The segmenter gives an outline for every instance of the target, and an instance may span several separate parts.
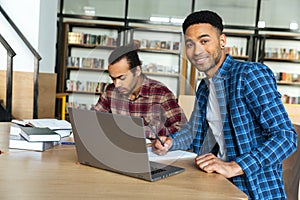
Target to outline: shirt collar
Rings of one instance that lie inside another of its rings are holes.
[[[222,80],[227,79],[229,69],[232,67],[233,58],[229,55],[226,55],[226,57],[221,66],[213,77],[213,82],[214,82],[218,80]]]
[[[232,66],[233,59],[230,55],[226,55],[226,57],[222,64],[221,63],[221,67],[220,67],[212,78],[212,80],[215,84],[215,82],[227,79],[229,76],[228,70],[229,72],[229,70]],[[209,80],[206,78],[204,78],[203,82],[200,83],[199,88],[204,88],[209,86]]]
[[[138,94],[137,98],[141,96],[141,97],[145,97],[149,96],[149,88],[150,80],[147,76],[143,74],[143,80],[141,88]]]

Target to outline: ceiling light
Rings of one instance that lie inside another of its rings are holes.
[[[85,15],[87,15],[94,16],[96,12],[95,9],[95,7],[85,6],[84,5],[84,9],[83,7]]]
[[[168,22],[171,20],[169,18],[165,17],[150,17],[150,21],[157,22]]]
[[[258,26],[257,24],[258,28],[265,28],[265,21],[258,21]]]
[[[297,30],[298,28],[298,23],[296,22],[291,22],[290,25],[290,29],[293,30]]]
[[[170,22],[171,20],[171,23],[175,23],[182,24],[184,21],[184,19],[178,18],[171,18]]]

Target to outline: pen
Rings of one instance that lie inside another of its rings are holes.
[[[153,128],[151,124],[148,124],[148,125],[154,134],[155,134],[156,138],[156,140],[157,138],[163,147],[164,147],[164,144],[158,135],[158,134]]]
[[[61,142],[62,145],[75,145],[75,142]]]

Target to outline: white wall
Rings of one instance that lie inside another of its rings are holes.
[[[39,54],[43,58],[40,62],[40,72],[45,72],[54,73],[55,59],[56,27],[57,1],[39,0],[0,0],[0,4],[8,15]],[[32,72],[34,69],[34,56],[11,27],[3,16],[4,15],[0,14],[0,33],[8,42],[17,54],[13,59],[14,67],[14,71],[19,71]],[[0,53],[0,69],[6,69],[6,52],[1,50]]]
[[[57,8],[58,4],[56,0],[41,0],[40,3],[40,14],[39,12],[40,19],[39,23],[38,46],[38,51],[42,58],[41,62],[40,63],[40,71],[43,72],[54,72],[55,65],[56,49],[56,44],[57,28],[56,24],[57,20]]]

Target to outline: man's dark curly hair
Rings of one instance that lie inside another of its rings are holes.
[[[119,61],[123,58],[126,58],[130,67],[130,69],[136,69],[137,66],[141,66],[142,64],[141,60],[139,58],[137,51],[138,51],[137,47],[133,44],[129,44],[127,45],[118,47],[111,53],[108,59],[108,61],[109,65],[114,64]]]
[[[185,34],[186,31],[189,26],[196,24],[203,23],[207,23],[211,25],[216,28],[222,33],[223,29],[223,26],[222,19],[219,15],[214,12],[207,10],[204,10],[200,11],[194,12],[187,16],[182,25],[183,33]]]

